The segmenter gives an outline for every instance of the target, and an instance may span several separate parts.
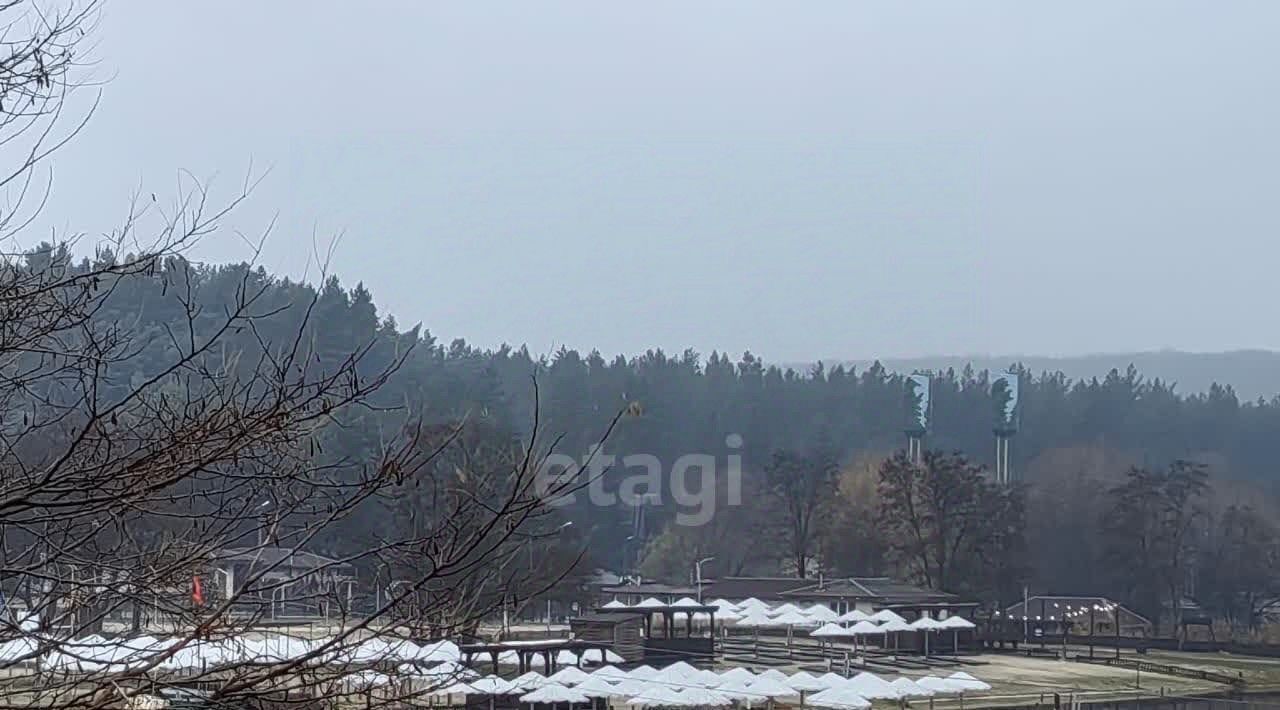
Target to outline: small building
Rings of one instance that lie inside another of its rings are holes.
[[[629,662],[640,662],[644,657],[644,640],[643,635],[644,619],[642,615],[601,611],[582,614],[569,620],[572,637],[584,641],[603,644]]]
[[[312,615],[327,616],[330,610],[325,607],[331,599],[345,600],[349,608],[356,581],[353,565],[315,553],[287,548],[265,546],[250,548],[231,548],[218,551],[206,565],[213,577],[205,584],[206,594],[223,599],[237,598],[237,602],[268,607],[267,615],[296,616]],[[258,594],[252,589],[245,593],[244,584],[256,577],[254,588],[266,588],[276,584],[270,596]]]
[[[1155,627],[1150,620],[1116,601],[1100,596],[1056,595],[1037,595],[1007,607],[1003,616],[1014,621],[1051,622],[1068,625],[1071,635],[1143,638],[1151,636]]]

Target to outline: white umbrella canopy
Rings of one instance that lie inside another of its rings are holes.
[[[498,657],[498,663],[501,665],[513,665],[518,666],[520,663],[520,655],[518,651],[514,650],[500,651]]]
[[[689,687],[681,690],[678,694],[681,698],[684,705],[695,707],[723,707],[731,704],[731,699],[716,691],[698,687]]]
[[[736,667],[719,674],[722,682],[737,681],[741,681],[749,684],[757,679],[757,676],[747,668],[740,667]]]
[[[610,697],[618,695],[617,688],[615,685],[600,677],[596,676],[591,676],[575,686],[574,689],[589,697],[604,698]]]
[[[619,654],[611,650],[606,649],[604,652],[604,658],[606,663],[623,663],[627,660]]]
[[[733,603],[726,599],[722,598],[718,598],[708,603],[708,606],[712,606],[717,607],[717,614],[731,613],[736,612],[741,608],[738,604]]]
[[[786,682],[789,686],[798,691],[811,692],[817,692],[829,688],[829,684],[818,678],[804,671],[799,671],[788,678]]]
[[[512,683],[494,675],[490,675],[467,683],[478,693],[488,695],[506,695],[517,692],[521,689]]]
[[[579,661],[579,657],[577,653],[567,649],[561,649],[556,653],[555,658],[556,664],[564,666],[571,666],[576,665]]]
[[[659,676],[664,679],[688,679],[699,674],[699,669],[683,661],[678,661],[667,666],[660,671]]]
[[[972,629],[977,627],[974,623],[962,617],[953,615],[948,617],[940,622],[940,628],[951,629]]]
[[[702,605],[694,599],[689,597],[682,597],[670,605],[673,607],[685,608],[692,607],[698,607]]]
[[[871,673],[863,672],[848,680],[846,686],[861,696],[870,700],[879,699],[896,699],[901,697],[900,690],[887,681]]]
[[[844,623],[852,623],[869,620],[869,615],[857,609],[851,609],[838,617],[837,621]]]
[[[847,629],[851,635],[866,635],[884,633],[883,629],[875,623],[868,620],[863,620],[855,623]]]
[[[925,676],[915,680],[916,684],[921,687],[932,691],[936,694],[956,694],[960,693],[965,689],[956,683],[943,678],[932,676]]]
[[[786,603],[772,608],[768,613],[769,616],[777,616],[790,613],[803,614],[803,610],[799,607],[790,603]]]
[[[814,604],[804,610],[804,614],[810,618],[820,622],[834,622],[839,619],[839,615],[829,607],[821,604]]]
[[[734,625],[737,628],[772,628],[784,625],[779,623],[774,619],[757,610],[752,609],[735,620]]]
[[[809,632],[809,636],[821,638],[849,638],[854,635],[850,630],[832,622],[828,622],[814,630]]]
[[[563,703],[586,703],[590,701],[589,697],[583,693],[559,684],[550,683],[518,697],[521,703],[548,703],[552,704]]]
[[[898,619],[892,619],[883,623],[877,628],[877,632],[882,633],[909,632],[918,630],[904,620]]]
[[[790,697],[798,695],[798,691],[790,686],[771,678],[762,675],[750,684],[748,689],[759,696],[771,698]]]
[[[869,620],[875,621],[881,623],[892,621],[905,622],[904,618],[892,611],[887,609],[883,609],[870,615]]]
[[[940,622],[930,617],[924,616],[910,623],[912,629],[924,631],[931,631],[938,630],[943,627]]]
[[[770,668],[758,674],[758,677],[769,679],[786,684],[790,677],[785,673],[776,669]]]
[[[461,660],[461,653],[459,647],[453,642],[447,640],[443,640],[438,642],[425,644],[421,646],[421,654],[417,660],[428,661],[457,661]]]
[[[750,688],[751,682],[742,678],[725,679],[715,686],[715,690],[724,696],[734,699],[751,701],[756,700],[763,700],[764,698],[753,692]]]
[[[601,608],[608,609],[624,609],[629,608],[627,604],[616,599],[611,601],[604,604]]]
[[[842,687],[849,679],[833,672],[827,672],[817,677],[818,680],[824,683],[826,688],[831,688]]]
[[[661,706],[683,706],[683,700],[674,689],[664,684],[650,682],[642,685],[635,697],[629,698],[625,704],[642,707]]]
[[[604,665],[592,671],[588,674],[592,677],[599,678],[612,682],[628,677],[625,672],[613,665]]]
[[[641,665],[627,672],[628,677],[635,680],[650,681],[657,677],[658,671],[650,665]]]
[[[585,681],[590,675],[575,666],[568,666],[554,673],[547,678],[554,683],[565,685],[573,685]]]
[[[653,597],[649,597],[634,605],[634,608],[640,609],[659,608],[663,608],[667,606],[664,602]]]
[[[749,610],[754,609],[762,611],[767,611],[770,609],[770,605],[754,597],[751,597],[735,604],[736,608],[740,610]]]
[[[961,671],[947,676],[946,680],[959,687],[963,690],[985,691],[991,689],[990,685],[965,672]]]
[[[820,623],[797,611],[787,611],[773,616],[774,622],[780,625],[788,626],[809,627],[816,627]]]
[[[900,677],[890,682],[899,692],[901,697],[905,698],[918,697],[928,697],[934,695],[935,691],[920,685],[911,679],[906,677]]]
[[[858,695],[850,689],[842,687],[834,687],[819,692],[808,697],[807,704],[839,710],[865,710],[871,707],[870,701]]]

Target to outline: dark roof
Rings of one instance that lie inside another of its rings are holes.
[[[255,548],[231,548],[218,551],[212,562],[232,562],[247,563],[266,567],[281,566],[313,569],[323,567],[336,571],[348,572],[353,568],[350,564],[310,552],[278,547],[259,547]]]
[[[704,598],[723,598],[731,600],[740,600],[754,597],[762,600],[782,598],[784,592],[815,584],[814,580],[807,579],[776,577],[723,577],[710,582],[704,589],[703,594]]]
[[[569,619],[571,625],[575,622],[602,623],[616,624],[642,620],[639,615],[632,613],[619,613],[611,611],[607,612],[589,612]]]
[[[670,585],[659,583],[640,583],[642,584],[618,585],[606,585],[601,588],[601,592],[607,594],[663,595],[688,596],[696,596],[698,591],[696,587]]]
[[[846,598],[870,600],[885,604],[938,603],[952,602],[958,599],[955,595],[899,581],[886,577],[867,577],[863,578],[837,578],[785,592],[781,595],[788,598]]]

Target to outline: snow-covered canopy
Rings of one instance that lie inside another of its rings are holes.
[[[822,622],[835,622],[839,620],[839,615],[829,607],[821,604],[815,604],[808,607],[804,610],[804,614],[815,621]]]
[[[521,703],[585,703],[589,702],[588,696],[574,689],[553,683],[542,686],[530,692],[519,697]]]

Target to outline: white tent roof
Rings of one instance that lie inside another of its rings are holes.
[[[759,696],[772,698],[787,697],[798,695],[798,691],[790,686],[768,677],[760,676],[754,681],[750,685],[748,689]]]
[[[789,680],[789,676],[785,673],[779,670],[770,668],[772,669],[767,669],[758,674],[759,677],[768,678],[778,682],[785,683]]]
[[[818,680],[826,684],[828,688],[840,687],[847,683],[848,678],[833,672],[827,672],[817,677]]]
[[[448,686],[430,691],[430,696],[440,697],[452,695],[458,695],[477,694],[476,690],[466,683],[459,682]]]
[[[520,701],[526,703],[584,703],[589,702],[588,696],[574,689],[552,683],[540,687],[526,694],[519,697]]]
[[[832,687],[814,694],[808,697],[806,702],[811,705],[832,708],[839,710],[864,710],[871,707],[870,701],[860,696],[851,689],[844,687]]]
[[[754,597],[750,597],[738,603],[737,602],[736,607],[741,610],[752,609],[758,609],[766,611],[771,607],[768,604]]]
[[[954,694],[962,692],[964,689],[959,683],[934,676],[925,676],[915,680],[916,684],[924,688],[931,690],[936,694]]]
[[[517,691],[520,689],[511,683],[495,675],[490,675],[468,683],[475,691],[481,694],[492,695],[506,695]]]
[[[810,618],[820,622],[834,622],[839,619],[839,615],[829,607],[821,604],[814,604],[804,610],[804,614]]]
[[[578,654],[571,650],[567,649],[561,649],[556,652],[555,660],[556,664],[563,666],[575,666],[579,660]]]
[[[634,605],[634,608],[646,609],[647,608],[662,608],[667,606],[665,603],[653,597],[649,597]]]
[[[665,679],[679,678],[680,679],[689,679],[695,677],[700,670],[684,661],[678,661],[669,665],[662,669],[659,675]]]
[[[611,601],[604,604],[601,608],[610,609],[622,609],[629,608],[627,604],[616,599]]]
[[[722,614],[726,612],[735,612],[741,608],[741,606],[723,598],[719,598],[710,602],[708,605],[717,607],[717,613]]]
[[[701,604],[692,598],[688,597],[682,597],[670,605],[674,607],[695,607],[702,606]]]
[[[860,635],[877,634],[885,632],[876,623],[867,620],[855,622],[848,630],[852,635]]]
[[[627,700],[625,704],[643,707],[650,706],[678,706],[683,705],[684,701],[671,687],[665,684],[649,682],[641,686],[636,696]]]
[[[699,707],[720,707],[727,706],[732,702],[729,698],[716,691],[698,687],[685,687],[678,694],[685,705]]]
[[[917,629],[903,620],[898,619],[889,620],[879,626],[878,631],[882,633],[916,631]]]
[[[606,680],[606,681],[615,682],[624,678],[628,677],[626,672],[612,665],[605,665],[591,671],[588,675]]]
[[[774,615],[773,619],[776,624],[790,626],[816,626],[818,623],[797,610],[789,610],[782,613]]]
[[[868,619],[882,623],[895,620],[902,622],[906,622],[904,618],[892,611],[887,609],[882,609],[872,614]]]
[[[737,618],[734,624],[736,628],[768,628],[782,626],[776,620],[767,616],[763,613],[754,609]]]
[[[942,628],[939,621],[926,616],[909,623],[911,627],[917,630],[926,631],[933,631]]]
[[[910,698],[911,697],[926,697],[934,695],[935,691],[920,685],[911,679],[906,677],[900,677],[890,682],[892,685],[899,690],[900,697]]]
[[[862,672],[847,681],[847,686],[863,697],[871,700],[878,699],[898,699],[901,695],[901,691],[890,683],[871,673]]]
[[[555,683],[565,685],[571,685],[582,682],[589,677],[587,673],[574,666],[567,666],[549,676],[548,679]]]
[[[829,684],[810,674],[804,671],[800,671],[788,677],[787,684],[798,691],[813,692],[823,690],[829,687]]]
[[[598,676],[591,676],[574,687],[578,691],[589,697],[599,697],[603,698],[612,697],[618,695],[618,690],[616,686],[603,678]]]
[[[855,622],[864,621],[869,619],[869,615],[857,609],[852,609],[838,617],[838,621],[843,622]]]
[[[984,691],[992,689],[990,685],[967,673],[960,671],[947,676],[946,680],[964,690]]]
[[[767,613],[771,616],[777,616],[788,613],[793,613],[803,614],[803,610],[799,607],[791,603],[785,603],[773,608]]]
[[[638,680],[648,681],[653,679],[658,675],[658,671],[651,666],[647,665],[642,665],[627,672],[628,677]]]
[[[848,638],[853,635],[851,631],[835,623],[829,622],[808,633],[810,636],[822,638]]]
[[[756,674],[746,668],[740,667],[736,667],[719,674],[722,681],[742,681],[748,683],[754,682],[757,678]]]
[[[948,617],[940,622],[940,628],[957,629],[971,629],[977,627],[974,623],[960,616],[953,615]]]

